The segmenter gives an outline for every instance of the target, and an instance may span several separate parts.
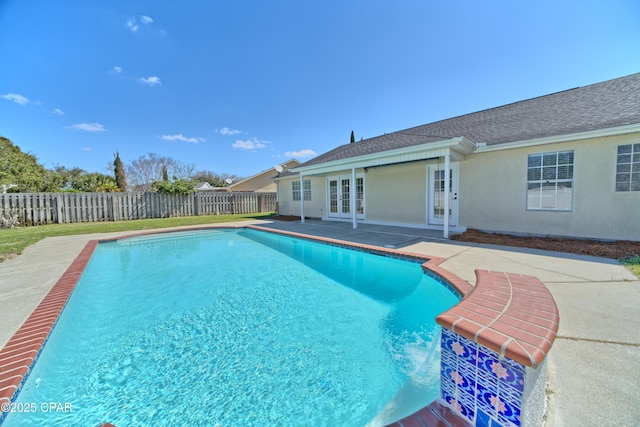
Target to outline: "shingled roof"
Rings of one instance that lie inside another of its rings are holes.
[[[484,143],[489,146],[501,144],[577,133],[640,123],[640,73],[632,75],[539,97],[427,124],[340,146],[302,164],[303,167],[395,149],[458,137],[463,137],[475,143]]]

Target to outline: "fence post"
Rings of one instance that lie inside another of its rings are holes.
[[[57,193],[53,196],[55,196],[55,213],[56,217],[54,221],[55,222],[59,224],[63,223],[62,218],[62,208],[61,203],[62,205],[61,197],[59,193]]]

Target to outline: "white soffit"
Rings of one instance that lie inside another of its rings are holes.
[[[528,140],[511,142],[492,145],[487,145],[479,144],[475,153],[481,153],[495,151],[529,147],[541,145],[566,142],[573,141],[621,135],[640,132],[640,124],[628,125],[575,133]]]
[[[462,136],[446,140],[379,152],[361,156],[347,158],[329,162],[303,167],[292,168],[291,172],[298,172],[304,175],[328,173],[355,168],[361,168],[414,161],[440,157],[450,154],[456,160],[460,160],[466,155],[475,151],[476,145]]]

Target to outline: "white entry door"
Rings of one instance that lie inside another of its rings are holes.
[[[458,223],[458,163],[451,163],[450,174],[450,180],[447,186],[445,183],[443,165],[429,165],[427,173],[428,199],[427,203],[428,219],[428,224],[440,225],[444,224],[445,207],[444,206],[445,197],[449,197],[449,224],[455,227]]]
[[[352,180],[350,175],[328,177],[327,182],[328,189],[327,212],[329,218],[342,218],[347,219],[352,218],[351,192],[355,190],[356,202],[356,218],[364,219],[364,176],[359,174],[356,177],[355,188],[352,184]]]

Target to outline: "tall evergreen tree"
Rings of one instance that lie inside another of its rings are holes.
[[[351,132],[350,143],[354,143],[355,141],[355,137],[353,129]]]
[[[121,160],[117,151],[115,155],[114,166],[114,172],[116,184],[120,191],[126,192],[127,188],[126,178],[124,165]]]

